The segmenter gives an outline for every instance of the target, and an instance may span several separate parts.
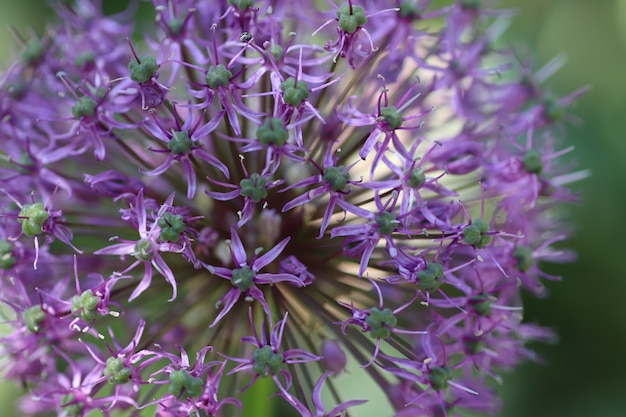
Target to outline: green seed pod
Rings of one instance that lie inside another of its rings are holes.
[[[145,56],[140,59],[141,63],[134,59],[129,62],[128,67],[130,71],[130,79],[139,83],[145,83],[155,76],[158,70],[158,66],[154,57],[149,56]]]
[[[187,370],[181,369],[182,370],[173,371],[170,375],[170,385],[168,389],[169,393],[181,399],[194,398],[200,396],[203,390],[202,379],[191,376]]]
[[[441,264],[434,262],[428,262],[425,269],[417,273],[418,281],[418,288],[422,290],[428,290],[433,291],[439,288],[442,283],[443,273],[443,268]]]
[[[253,370],[259,375],[265,377],[275,374],[281,371],[284,365],[284,358],[282,353],[274,353],[269,345],[266,345],[261,348],[255,349],[253,353]]]
[[[205,77],[206,82],[210,88],[214,90],[218,87],[224,87],[228,86],[233,75],[224,65],[220,64],[218,65],[210,67]]]
[[[393,214],[388,212],[384,212],[375,218],[375,220],[378,226],[378,231],[382,234],[388,235],[392,234],[398,224],[398,222]]]
[[[244,196],[249,198],[256,203],[266,198],[268,194],[266,187],[267,181],[268,180],[256,173],[250,174],[250,178],[244,179],[240,181],[240,195]]]
[[[172,131],[172,137],[168,143],[168,147],[174,155],[187,154],[191,152],[193,145],[193,141],[190,139],[188,131]]]
[[[25,217],[17,219],[22,225],[22,232],[27,236],[34,236],[42,233],[42,228],[44,224],[49,217],[49,214],[42,203],[36,203],[32,204],[27,204],[23,206],[18,215],[20,217]]]
[[[93,64],[95,59],[95,55],[93,51],[85,51],[78,54],[78,55],[75,59],[75,64],[77,67],[81,67],[85,65],[89,65]]]
[[[146,239],[142,239],[134,246],[134,250],[132,254],[134,256],[138,259],[144,261],[150,261],[153,257],[152,249],[153,247],[152,243]]]
[[[267,145],[283,146],[289,138],[288,132],[285,128],[282,119],[278,118],[270,118],[272,117],[266,119],[258,129],[256,134],[260,144]]]
[[[411,172],[407,180],[407,184],[411,187],[417,189],[421,187],[425,184],[426,180],[426,177],[424,172],[421,168],[417,167],[415,167]]]
[[[490,244],[493,239],[491,235],[483,234],[489,231],[489,224],[481,219],[476,219],[470,225],[466,226],[463,230],[463,240],[468,244],[480,249]]]
[[[358,28],[366,24],[368,20],[366,16],[362,7],[354,5],[347,5],[337,9],[336,14],[339,21],[338,24],[339,28],[345,32],[352,34],[356,32]],[[351,7],[352,9],[352,14],[351,11]]]
[[[412,1],[402,1],[400,4],[400,13],[399,11],[401,17],[406,19],[415,20],[419,19],[421,17],[418,6]]]
[[[106,366],[103,372],[103,376],[108,376],[108,382],[111,384],[123,384],[129,381],[132,374],[132,369],[125,366],[122,358],[110,357],[106,360]]]
[[[243,11],[254,6],[254,0],[228,0],[228,4],[235,6],[238,10]]]
[[[307,85],[305,81],[299,80],[296,84],[295,77],[289,77],[284,81],[280,84],[280,88],[283,93],[283,98],[284,102],[291,105],[295,107],[299,106],[302,102],[310,96],[310,93]]]
[[[270,47],[269,52],[273,57],[275,62],[279,63],[284,53],[284,48],[281,46],[277,44],[272,44]]]
[[[393,106],[390,106],[381,108],[381,117],[387,126],[388,130],[393,130],[397,129],[401,126],[403,122],[401,113]]]
[[[242,291],[246,291],[251,288],[254,284],[255,272],[250,268],[246,264],[243,267],[232,270],[232,284],[238,288]]]
[[[446,367],[433,366],[430,371],[428,377],[431,385],[434,390],[439,391],[445,389],[449,386],[449,381],[452,376],[452,372],[450,368]]]
[[[23,63],[28,66],[32,66],[37,64],[43,59],[44,53],[43,55],[44,48],[42,42],[36,38],[31,38],[26,44],[21,52],[20,57]]]
[[[13,245],[5,240],[0,240],[0,269],[7,270],[11,269],[16,263],[16,258],[12,255]]]
[[[381,310],[373,306],[369,311],[369,316],[365,320],[370,327],[370,336],[374,338],[387,339],[391,334],[391,330],[397,323],[397,319],[391,310],[387,308]]]
[[[182,29],[185,22],[185,19],[177,18],[173,18],[169,20],[167,24],[173,36],[177,36],[181,34]]]
[[[82,319],[86,322],[91,322],[96,318],[98,314],[96,309],[98,304],[100,300],[97,296],[95,296],[91,290],[86,290],[79,296],[74,296],[72,299],[72,303],[71,312],[74,313],[79,312]]]
[[[468,303],[475,312],[481,316],[486,316],[490,314],[491,310],[491,306],[493,302],[487,293],[481,293],[483,294],[476,295],[469,298]]]
[[[542,171],[544,166],[541,155],[537,150],[533,149],[528,149],[524,155],[521,160],[524,168],[527,172],[536,174],[540,174]]]
[[[186,230],[186,225],[182,216],[173,214],[169,212],[165,212],[162,217],[157,220],[158,227],[161,227],[160,239],[163,241],[176,242],[180,239],[180,235]]]
[[[514,250],[512,255],[517,261],[516,266],[518,270],[524,272],[528,270],[532,266],[534,262],[533,257],[533,250],[526,246],[517,246]]]
[[[36,333],[40,331],[42,322],[46,319],[47,315],[43,310],[40,305],[35,305],[23,311],[22,316],[26,326],[29,331],[33,333]]]
[[[326,183],[330,184],[333,191],[345,191],[347,185],[350,178],[349,173],[345,169],[344,165],[341,165],[337,167],[329,167],[325,168],[323,174],[322,178]]]
[[[74,105],[72,108],[72,112],[73,116],[77,119],[81,119],[83,117],[94,117],[96,113],[96,109],[98,104],[95,100],[88,96],[82,96]]]

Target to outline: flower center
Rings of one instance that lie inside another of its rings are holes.
[[[250,174],[250,178],[244,179],[240,181],[240,194],[245,197],[249,198],[256,203],[267,197],[267,190],[265,187],[267,183],[267,179],[256,173]]]
[[[169,393],[181,399],[194,398],[200,396],[203,390],[201,378],[192,377],[186,369],[173,371],[170,375],[170,385],[168,389]]]
[[[391,330],[397,323],[397,319],[391,310],[387,308],[381,310],[373,306],[369,311],[369,315],[365,321],[370,327],[370,335],[374,338],[387,339],[391,334]]]
[[[302,102],[310,96],[310,93],[307,85],[304,81],[300,80],[296,83],[295,78],[293,77],[289,77],[284,81],[280,84],[280,88],[283,93],[283,98],[284,102],[291,105],[295,107],[299,106]]]
[[[339,21],[338,25],[341,30],[348,33],[352,34],[356,32],[358,28],[366,24],[368,20],[366,16],[362,7],[353,5],[347,5],[337,9],[336,14]]]
[[[207,84],[210,88],[214,90],[218,87],[224,87],[228,86],[233,75],[224,65],[219,64],[209,68],[205,78]]]
[[[232,270],[232,284],[238,288],[242,291],[246,291],[250,289],[254,285],[255,272],[246,265],[240,268]]]
[[[270,345],[266,345],[261,348],[254,349],[253,358],[253,370],[259,375],[266,377],[278,373],[283,367],[283,362],[284,358],[282,353],[274,353]]]
[[[186,154],[190,153],[193,145],[193,141],[189,137],[188,131],[172,131],[172,137],[168,143],[168,149],[170,149],[173,154],[177,155],[182,154]]]
[[[348,182],[350,178],[350,176],[343,165],[339,165],[341,166],[335,167],[330,166],[324,169],[322,180],[331,185],[332,191],[345,191]]]
[[[154,57],[148,56],[143,56],[140,61],[134,59],[129,62],[128,67],[130,71],[130,79],[139,83],[145,83],[155,76],[158,69],[158,66]]]

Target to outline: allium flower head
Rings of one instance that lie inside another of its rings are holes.
[[[20,403],[21,415],[87,416],[96,411],[104,415],[207,416],[270,415],[270,410],[251,409],[242,393],[261,383],[272,388],[272,403],[303,417],[368,415],[369,390],[387,397],[388,416],[456,416],[463,412],[497,413],[499,402],[493,383],[503,381],[502,372],[536,356],[525,345],[531,340],[551,340],[551,331],[522,321],[521,293],[544,294],[543,281],[559,278],[543,272],[543,261],[565,261],[572,255],[555,247],[569,232],[554,210],[562,202],[576,200],[566,185],[584,175],[561,161],[570,148],[561,144],[569,106],[583,89],[559,98],[541,86],[558,67],[557,60],[538,70],[524,63],[499,38],[511,14],[495,8],[490,1],[370,0],[336,2],[243,0],[153,0],[154,25],[134,26],[135,4],[118,15],[104,15],[98,0],[52,1],[61,23],[23,42],[22,51],[0,80],[0,310],[12,330],[0,339],[4,376],[28,389]],[[353,398],[344,388],[344,373],[362,375],[364,394]]]

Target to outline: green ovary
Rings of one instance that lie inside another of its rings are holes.
[[[90,322],[94,320],[97,316],[97,311],[96,309],[99,302],[99,298],[95,296],[91,290],[86,290],[79,296],[74,296],[72,299],[72,303],[71,312],[74,313],[79,312],[82,319],[86,322]]]
[[[231,283],[242,291],[246,291],[250,289],[254,284],[255,272],[247,266],[243,266],[243,267],[233,270]]]
[[[336,14],[339,21],[338,24],[339,28],[345,32],[352,34],[356,32],[358,28],[366,24],[368,20],[364,13],[364,9],[361,7],[353,5],[350,8],[350,5],[347,5],[337,9]]]
[[[108,376],[108,382],[112,384],[123,384],[129,381],[132,374],[132,369],[125,366],[122,358],[109,357],[106,362],[106,366],[103,372],[103,376]]]
[[[224,65],[220,64],[219,65],[213,66],[209,68],[205,78],[207,84],[211,89],[215,89],[218,87],[224,87],[228,86],[233,75]]]
[[[284,357],[281,353],[274,353],[269,345],[266,345],[261,348],[255,349],[253,356],[253,370],[259,375],[265,377],[275,374],[282,370]]]
[[[49,215],[47,211],[41,203],[30,204],[24,205],[18,215],[19,216],[18,220],[22,225],[22,232],[27,236],[33,236],[41,233],[43,225],[49,217]]]
[[[145,83],[155,76],[158,69],[158,66],[154,57],[149,56],[145,56],[141,58],[141,62],[137,62],[137,60],[131,60],[128,65],[130,72],[130,79],[139,83]]]
[[[284,102],[291,105],[295,107],[299,106],[302,102],[310,96],[310,93],[307,85],[304,81],[300,80],[296,84],[296,82],[294,77],[290,77],[280,84],[280,88],[283,93],[283,98]]]
[[[244,179],[240,181],[240,194],[245,197],[249,198],[256,203],[267,197],[267,190],[265,187],[268,180],[258,174],[252,173],[248,179]]]
[[[332,191],[345,191],[347,184],[350,179],[349,173],[344,169],[346,168],[342,165],[337,167],[329,167],[325,168],[323,173],[322,180],[331,185]]]
[[[463,230],[463,239],[467,244],[472,245],[479,249],[484,247],[490,244],[493,239],[491,235],[484,234],[489,231],[489,224],[481,219],[476,219],[470,225],[466,226]]]
[[[181,369],[182,370],[173,371],[170,375],[170,385],[168,390],[170,394],[182,399],[191,398],[195,398],[201,395],[203,390],[202,379],[191,376],[187,370]]]
[[[193,141],[189,137],[188,131],[175,131],[172,133],[172,137],[168,143],[168,149],[175,155],[183,154],[187,154],[191,152],[193,145]]]
[[[369,310],[369,315],[365,321],[370,327],[370,333],[371,337],[379,339],[387,339],[391,334],[391,330],[397,323],[397,319],[391,310],[387,308],[381,310],[374,307]]]

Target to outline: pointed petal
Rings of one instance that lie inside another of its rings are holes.
[[[269,251],[254,261],[252,265],[252,269],[257,272],[269,264],[277,258],[284,249],[290,240],[290,237],[286,237]]]

